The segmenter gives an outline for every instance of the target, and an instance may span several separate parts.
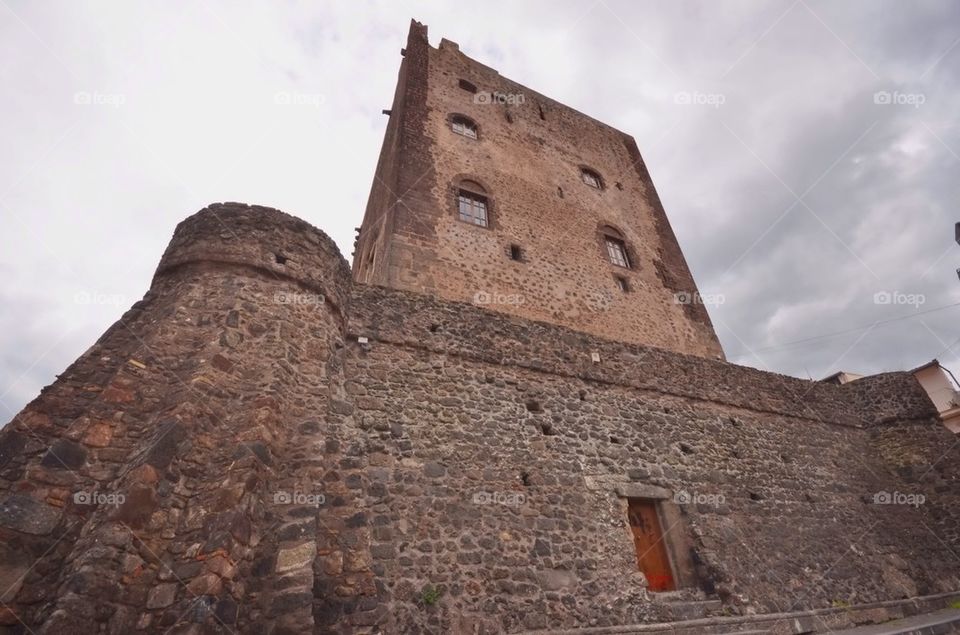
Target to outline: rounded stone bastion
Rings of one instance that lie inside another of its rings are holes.
[[[212,204],[179,223],[155,273],[153,284],[184,266],[198,264],[249,267],[280,281],[293,280],[312,293],[322,294],[338,313],[344,314],[350,293],[351,275],[349,266],[332,239],[323,232],[301,219],[272,208],[231,202]]]

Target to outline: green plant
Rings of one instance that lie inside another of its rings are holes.
[[[426,585],[421,592],[420,603],[426,606],[432,606],[438,602],[442,594],[441,590],[431,585]]]
[[[835,608],[850,608],[850,603],[844,600],[833,600],[830,605]]]
[[[960,609],[960,599],[953,601],[949,606],[949,608],[956,609]]]

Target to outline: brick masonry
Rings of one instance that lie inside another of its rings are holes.
[[[499,312],[565,326],[619,341],[639,343],[709,357],[722,357],[722,351],[695,284],[633,138],[511,80],[461,53],[455,43],[443,40],[437,49],[427,43],[427,27],[413,22],[404,54],[389,122],[368,205],[355,248],[354,276],[362,282],[423,293],[450,300],[480,302]],[[459,221],[455,201],[459,183],[466,178],[484,186],[490,206],[491,227],[485,228]],[[609,263],[599,231],[606,224],[623,233],[633,266],[629,270]],[[478,140],[451,131],[451,116],[467,116],[478,125]],[[580,167],[590,167],[604,179],[602,191],[581,182]],[[522,261],[509,258],[511,244],[522,248]],[[476,94],[459,87],[461,79],[477,87]],[[616,277],[627,279],[629,293],[618,288]]]
[[[499,633],[664,621],[670,609],[638,572],[624,508],[628,496],[661,497],[670,552],[688,597],[716,597],[728,616],[835,607],[958,590],[960,450],[911,374],[891,373],[840,386],[807,381],[636,343],[629,343],[414,291],[357,284],[330,238],[299,219],[268,208],[218,203],[181,222],[146,295],[0,432],[0,625],[8,632],[204,633],[407,632]]]

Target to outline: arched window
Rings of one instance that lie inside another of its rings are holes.
[[[628,250],[622,234],[614,228],[609,226],[603,226],[600,231],[602,236],[607,257],[612,264],[628,269],[632,267],[629,256]]]
[[[465,180],[460,182],[457,192],[457,199],[459,220],[483,227],[489,227],[489,207],[485,189],[478,183],[469,180]]]
[[[456,115],[451,118],[451,127],[454,133],[473,139],[478,139],[478,131],[476,123],[470,119],[462,115]]]
[[[584,183],[597,189],[604,189],[603,178],[596,172],[588,168],[581,168],[581,177]]]

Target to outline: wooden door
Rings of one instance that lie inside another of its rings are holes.
[[[670,591],[676,588],[673,578],[655,502],[650,500],[629,499],[628,515],[637,554],[638,567],[646,576],[650,591]]]

